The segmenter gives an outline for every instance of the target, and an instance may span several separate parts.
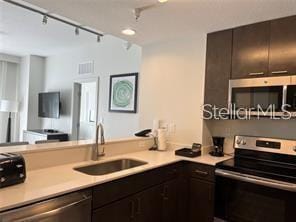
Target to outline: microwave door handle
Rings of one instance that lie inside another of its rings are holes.
[[[270,73],[275,74],[286,74],[289,72],[286,70],[280,70],[278,71],[273,71]]]
[[[244,182],[248,182],[253,184],[265,186],[289,191],[296,192],[296,184],[295,184],[268,179],[251,175],[244,174],[236,172],[228,171],[229,170],[216,169],[215,172],[216,175]]]
[[[248,74],[250,75],[248,76],[253,76],[264,75],[264,72],[253,72]]]
[[[13,221],[16,222],[33,221],[37,221],[47,217],[53,216],[63,212],[69,209],[70,208],[77,206],[91,199],[91,197],[87,196],[89,197],[84,197],[84,198],[75,202],[70,203],[64,206],[38,214],[30,216],[23,218],[19,218]]]
[[[283,93],[282,98],[282,106],[286,105],[287,103],[287,85],[284,85],[283,87],[283,91],[282,95]]]

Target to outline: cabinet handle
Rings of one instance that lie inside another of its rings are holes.
[[[252,72],[254,73],[249,73],[249,76],[255,76],[260,75],[264,75],[264,72]]]
[[[202,176],[207,176],[209,173],[205,171],[197,170],[193,171],[197,174],[198,174]]]
[[[131,213],[130,218],[133,219],[134,219],[135,215],[135,206],[134,201],[131,201]]]
[[[137,203],[137,207],[136,214],[141,214],[141,199],[139,198],[136,199]]]
[[[168,186],[165,185],[163,188],[163,194],[162,192],[163,200],[168,200],[169,199],[167,194],[168,192]]]
[[[275,74],[285,74],[289,72],[287,70],[283,70],[281,71],[273,71],[270,73]]]

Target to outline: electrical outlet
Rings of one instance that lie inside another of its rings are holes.
[[[176,132],[176,124],[175,123],[172,123],[168,124],[168,132],[171,134],[175,134]]]

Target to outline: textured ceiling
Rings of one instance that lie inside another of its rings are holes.
[[[26,0],[26,2],[32,3],[53,13],[58,14],[76,21],[84,25],[90,26],[105,33],[114,35],[118,37],[124,38],[134,43],[142,45],[163,41],[173,38],[183,38],[189,35],[194,35],[200,33],[206,33],[264,20],[296,14],[296,0],[170,0],[164,4],[160,4],[156,7],[143,12],[140,20],[136,22],[133,15],[133,8],[157,3],[157,0]],[[121,35],[121,30],[127,27],[134,28],[137,32],[136,36],[128,37]]]

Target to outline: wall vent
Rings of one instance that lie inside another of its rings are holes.
[[[94,61],[87,61],[89,62],[80,63],[78,66],[78,73],[79,75],[90,74],[94,74]]]

